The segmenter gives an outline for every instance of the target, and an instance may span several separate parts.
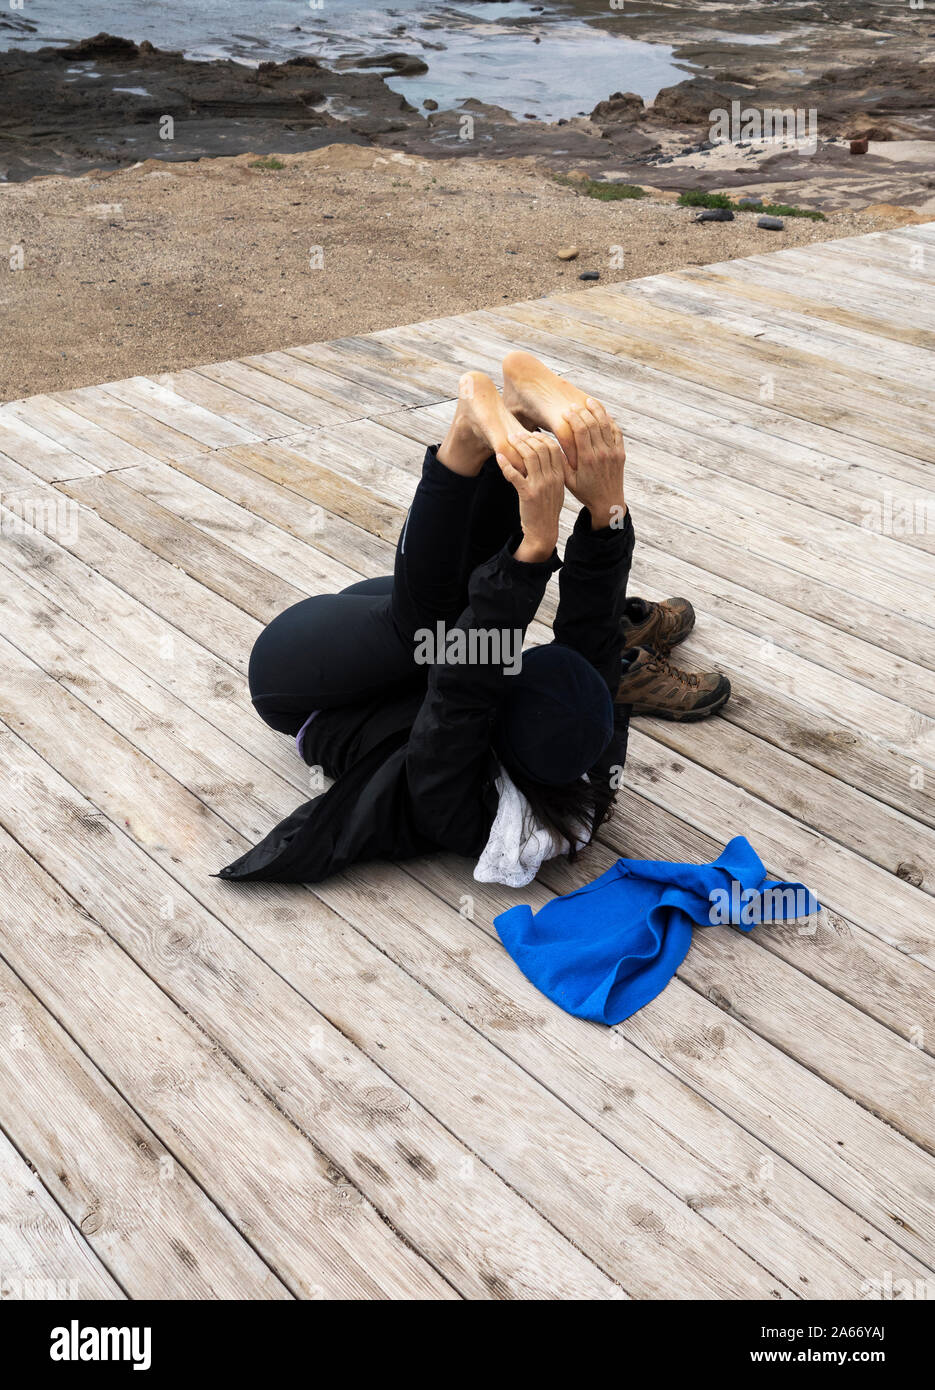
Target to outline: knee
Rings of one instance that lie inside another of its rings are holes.
[[[344,594],[385,595],[392,593],[394,582],[392,574],[359,581],[339,591]]]

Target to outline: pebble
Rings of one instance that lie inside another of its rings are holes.
[[[575,246],[558,249],[557,254],[558,259],[562,261],[571,261],[577,258],[579,254],[579,249]]]
[[[739,209],[755,209],[763,207],[763,201],[761,197],[744,198],[739,200],[737,205]]]
[[[733,213],[730,209],[722,208],[716,208],[714,209],[704,209],[694,220],[697,222],[723,222],[735,220]]]
[[[584,281],[594,281],[599,280],[600,274],[598,271],[590,270],[579,273],[578,279]]]
[[[757,227],[766,230],[782,230],[784,226],[784,220],[778,217],[765,215],[757,219]]]

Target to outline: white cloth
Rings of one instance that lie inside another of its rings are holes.
[[[474,880],[481,882],[497,882],[513,888],[525,887],[534,879],[543,863],[568,852],[569,842],[535,821],[528,801],[501,765],[495,785],[499,798],[498,807],[487,843],[474,869]],[[588,841],[587,837],[576,842],[580,850]]]

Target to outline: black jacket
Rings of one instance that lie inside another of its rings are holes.
[[[491,745],[491,729],[510,679],[499,664],[430,665],[427,684],[402,695],[321,712],[309,726],[302,742],[305,760],[335,779],[329,790],[300,806],[252,849],[219,872],[221,879],[317,882],[355,862],[372,859],[399,860],[443,848],[475,859],[485,847],[497,808],[496,777],[499,766]],[[555,640],[578,651],[598,669],[615,695],[622,645],[620,623],[634,541],[629,512],[622,527],[593,531],[587,509],[582,509],[567,543],[563,565],[555,554],[544,563],[526,564],[514,560],[518,536],[470,575],[469,604],[453,627],[525,631],[540,606],[550,574],[561,567],[559,604],[553,628]],[[628,711],[618,709],[616,737],[597,769],[606,785],[606,768],[624,763]]]

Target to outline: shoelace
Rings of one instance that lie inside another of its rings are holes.
[[[697,674],[685,671],[673,665],[662,656],[657,654],[647,664],[646,669],[652,671],[660,673],[677,680],[693,689],[698,687],[699,679]]]
[[[678,630],[680,623],[680,616],[670,609],[662,608],[659,630],[655,643],[655,649],[663,655],[668,654],[674,644],[672,640]]]

